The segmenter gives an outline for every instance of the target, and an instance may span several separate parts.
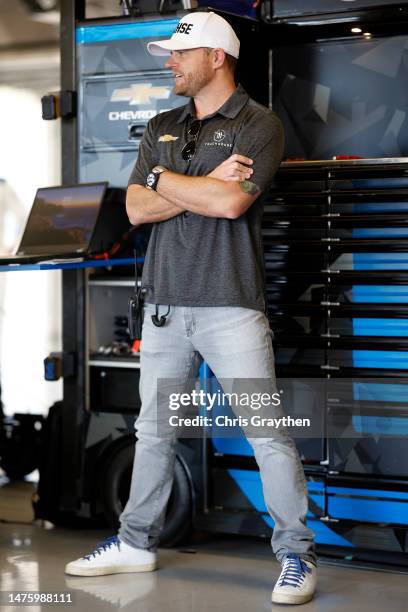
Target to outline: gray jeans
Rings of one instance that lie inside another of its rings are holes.
[[[173,481],[176,437],[157,435],[157,379],[175,379],[187,385],[196,373],[203,358],[218,379],[269,378],[275,386],[274,360],[270,329],[266,316],[259,311],[237,307],[172,307],[165,326],[159,328],[152,324],[151,315],[155,313],[155,306],[146,304],[142,339],[140,392],[142,407],[136,422],[137,441],[129,500],[121,516],[120,538],[130,546],[154,551],[157,546]],[[272,548],[279,562],[288,554],[296,553],[309,560],[315,560],[314,532],[305,525],[308,506],[306,483],[302,465],[294,441],[285,433],[272,437],[249,437],[260,472],[266,506],[275,523],[272,539]],[[166,313],[167,307],[160,306],[160,315]]]

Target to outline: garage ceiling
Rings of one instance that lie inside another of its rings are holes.
[[[23,87],[44,91],[59,85],[59,23],[55,13],[51,17],[51,23],[41,22],[34,18],[27,5],[27,0],[0,0],[0,85]],[[87,18],[91,18],[120,15],[119,0],[87,0],[86,5]]]
[[[59,38],[59,25],[42,23],[38,22],[31,18],[28,10],[22,0],[0,0],[0,50],[15,48],[24,48],[36,46],[44,46],[48,44],[57,46]]]

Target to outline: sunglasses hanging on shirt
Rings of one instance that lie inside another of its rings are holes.
[[[198,136],[199,136],[202,125],[202,121],[198,120],[194,120],[189,127],[187,131],[187,137],[190,138],[184,146],[181,151],[181,155],[184,161],[188,161],[192,160],[196,152]]]

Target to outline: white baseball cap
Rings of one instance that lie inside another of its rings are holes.
[[[147,45],[149,53],[153,55],[168,56],[173,51],[205,47],[214,48],[220,48],[233,57],[238,58],[239,54],[240,42],[234,31],[228,22],[223,18],[213,12],[194,12],[183,17],[179,22],[174,33],[170,39],[151,42]]]

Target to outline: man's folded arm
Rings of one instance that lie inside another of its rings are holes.
[[[260,194],[260,190],[252,181],[235,182],[206,177],[193,177],[166,171],[160,175],[157,191],[151,190],[139,184],[132,184],[128,186],[126,198],[126,209],[131,225],[138,225],[165,221],[180,214],[186,210],[203,216],[234,219],[242,215]]]
[[[185,209],[169,201],[155,191],[138,184],[129,184],[126,196],[126,209],[131,225],[139,225],[149,223],[153,223],[167,220],[182,213]]]
[[[192,177],[179,174],[169,171],[161,173],[157,188],[158,193],[174,205],[194,213],[212,217],[236,219],[248,209],[261,192],[258,186],[249,180],[238,182],[226,181],[206,176],[200,177]]]

